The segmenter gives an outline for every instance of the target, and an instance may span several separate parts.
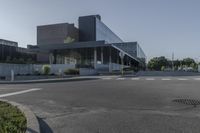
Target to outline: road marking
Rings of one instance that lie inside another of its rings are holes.
[[[105,78],[101,78],[104,80],[111,80],[113,78],[107,77]]]
[[[2,94],[1,93],[0,98],[5,97],[16,95],[22,94],[35,91],[41,90],[41,88],[32,88],[32,89],[21,91],[9,93],[5,94]]]
[[[152,78],[146,78],[146,80],[151,80],[151,81],[156,79]]]
[[[161,80],[168,81],[172,79],[166,78],[162,78]]]
[[[179,78],[178,79],[178,80],[182,80],[183,82],[183,80],[187,80],[189,79]]]
[[[131,80],[140,80],[140,78],[131,78]]]
[[[117,78],[117,80],[125,80],[125,78]]]

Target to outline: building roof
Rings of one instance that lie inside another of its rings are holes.
[[[2,39],[0,39],[0,44],[10,46],[18,47],[18,42],[8,40]]]

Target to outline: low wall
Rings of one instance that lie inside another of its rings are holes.
[[[56,74],[63,73],[66,69],[75,68],[75,64],[52,64],[50,65],[51,69],[50,73]],[[34,72],[39,71],[41,74],[42,70],[43,65],[33,65],[33,70]]]
[[[38,72],[42,72],[42,70],[43,64],[8,64],[0,63],[0,77],[4,77],[3,76],[7,77],[11,75],[11,70],[14,70],[15,75],[19,74],[21,75],[34,74],[37,70]],[[53,64],[49,65],[51,68],[51,72],[49,73],[52,73],[57,74],[61,72],[62,73],[67,69],[71,68],[75,68],[75,65],[73,64]]]
[[[135,75],[140,76],[199,76],[200,74],[200,73],[196,72],[190,72],[178,71],[172,72],[174,71],[165,71],[167,72],[163,71],[140,71]]]
[[[94,69],[84,68],[80,68],[80,75],[83,76],[92,75],[96,75],[97,73],[98,72]]]
[[[0,63],[0,76],[10,76],[11,74],[11,70],[14,70],[15,74],[32,74],[33,72],[33,65],[21,64],[8,64]]]
[[[109,64],[97,64],[97,71],[109,71]],[[120,71],[121,69],[121,64],[111,63],[111,67],[112,71],[118,71],[116,70]],[[125,68],[130,67],[125,65],[123,67]]]

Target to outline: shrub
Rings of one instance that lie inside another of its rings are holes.
[[[125,71],[131,71],[138,72],[140,70],[136,67],[127,67],[122,69]]]
[[[161,71],[165,71],[165,66],[162,66],[161,69]]]
[[[24,115],[18,108],[11,105],[7,103],[3,102],[0,101],[0,133],[25,133],[26,127],[26,123],[27,123],[26,119]]]
[[[43,65],[42,70],[44,75],[48,75],[49,74],[51,69],[49,65]]]
[[[79,69],[67,69],[63,72],[67,75],[79,75],[80,72]]]

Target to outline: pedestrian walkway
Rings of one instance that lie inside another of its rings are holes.
[[[100,79],[105,80],[113,80],[122,81],[126,80],[139,81],[160,81],[158,80],[163,81],[200,81],[200,77],[131,77],[133,78],[129,77],[103,77]]]

